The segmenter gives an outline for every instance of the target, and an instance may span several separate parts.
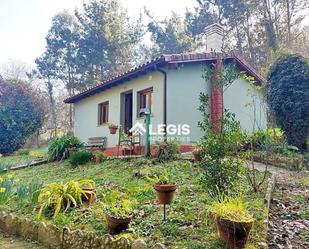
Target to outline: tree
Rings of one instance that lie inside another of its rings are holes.
[[[186,25],[179,15],[174,12],[169,19],[165,19],[161,24],[153,19],[148,25],[148,29],[151,34],[151,38],[153,42],[154,42],[156,46],[157,54],[168,53],[176,53],[189,52],[195,49],[196,45],[193,37],[188,30]],[[149,14],[148,12],[148,16],[151,17]]]
[[[285,54],[278,58],[271,67],[268,73],[268,78],[269,84],[267,87],[267,101],[270,109],[274,116],[277,123],[285,133],[288,143],[296,146],[303,150],[307,148],[306,142],[308,137],[309,127],[309,62],[303,57],[296,54]]]
[[[17,81],[6,81],[0,77],[0,142],[0,154],[8,154],[14,152],[22,146],[30,136],[40,129],[43,124],[45,111],[44,102],[39,93],[34,91],[30,86],[23,82]]]
[[[136,24],[132,22],[118,0],[101,0],[99,1],[91,1],[83,5],[83,10],[81,11],[76,10],[75,15],[77,19],[80,30],[80,38],[78,52],[78,61],[83,77],[83,81],[89,84],[100,82],[125,71],[132,67],[133,63],[133,57],[135,48],[141,37],[142,32],[140,24]]]

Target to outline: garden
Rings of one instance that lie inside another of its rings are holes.
[[[305,171],[308,162],[307,117],[294,113],[294,123],[287,126],[282,113],[282,105],[291,103],[276,103],[278,87],[277,71],[281,69],[281,64],[291,61],[296,65],[303,65],[302,58],[291,56],[282,57],[280,63],[272,68],[269,74],[270,86],[268,90],[268,103],[281,129],[268,125],[267,129],[260,129],[258,123],[253,122],[252,133],[244,132],[234,114],[222,108],[222,113],[214,119],[209,112],[209,95],[200,92],[200,110],[202,118],[198,125],[202,131],[202,136],[192,152],[192,157],[186,158],[180,154],[179,142],[175,140],[158,142],[154,145],[155,149],[149,159],[141,157],[109,158],[104,154],[104,150],[97,148],[89,148],[71,133],[52,139],[47,148],[35,149],[20,149],[12,153],[16,148],[20,148],[25,139],[15,140],[12,148],[9,141],[1,146],[3,154],[0,158],[0,210],[27,219],[30,223],[43,222],[54,226],[61,231],[81,231],[101,236],[109,234],[116,239],[125,238],[132,243],[138,239],[142,239],[151,247],[160,243],[170,248],[188,248],[192,249],[213,248],[267,248],[267,241],[270,200],[274,186],[269,179],[273,179],[268,170],[269,164],[296,171],[304,170],[302,183],[308,179]],[[224,72],[216,71],[217,64],[211,69],[204,69],[203,76],[206,81],[214,79],[213,86],[222,90],[240,76],[247,80],[249,85],[257,91],[262,91],[261,87],[255,85],[252,77],[238,74],[236,68],[228,66]],[[39,157],[47,160],[45,164],[25,167],[17,170],[11,166],[32,161]],[[256,161],[263,163],[259,170],[254,166]],[[307,209],[299,217],[308,217]],[[298,130],[291,131],[291,125],[296,125]],[[301,203],[305,203],[306,196],[301,196]],[[304,187],[300,186],[300,190],[303,195]],[[250,105],[255,105],[254,99]]]

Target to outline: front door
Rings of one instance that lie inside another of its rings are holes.
[[[124,94],[124,113],[123,112],[124,118],[124,124],[123,122],[124,127],[124,131],[125,133],[129,133],[129,131],[132,127],[132,123],[133,109],[133,96],[132,92],[129,92]]]

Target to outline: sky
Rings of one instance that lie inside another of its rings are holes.
[[[51,24],[52,17],[65,9],[67,9],[73,12],[75,8],[80,8],[85,0],[0,0],[0,66],[10,61],[16,61],[34,66],[34,59],[41,55],[44,50],[45,44],[45,37]],[[129,15],[137,18],[140,12],[145,6],[150,10],[154,17],[160,19],[170,15],[171,12],[174,11],[182,15],[185,13],[186,8],[192,9],[196,1],[190,0],[121,0],[124,7],[128,9]]]

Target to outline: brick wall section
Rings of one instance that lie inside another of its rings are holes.
[[[220,119],[223,115],[223,93],[220,84],[223,67],[222,61],[218,60],[214,65],[213,63],[213,74],[211,80],[211,85],[210,104],[210,108],[211,122],[214,128],[215,133],[216,132],[220,132],[222,127],[222,125],[220,121]]]

